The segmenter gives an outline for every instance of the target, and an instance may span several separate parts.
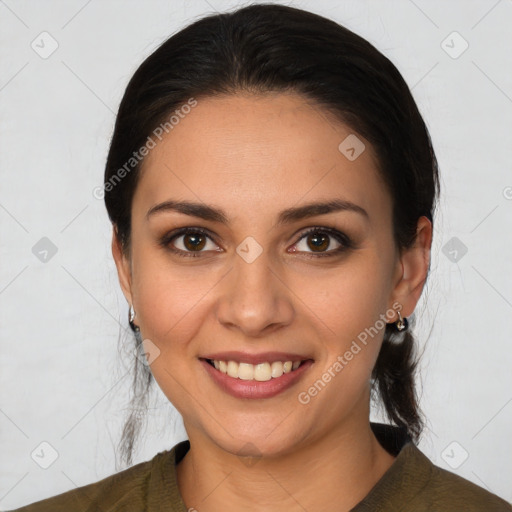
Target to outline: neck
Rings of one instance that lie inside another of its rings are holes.
[[[321,511],[332,510],[332,503],[336,503],[336,510],[349,510],[363,499],[391,465],[394,459],[379,443],[374,435],[366,416],[365,422],[343,424],[343,429],[335,430],[306,445],[302,445],[295,451],[279,457],[261,457],[245,465],[237,455],[228,453],[201,437],[189,435],[191,443],[190,449],[177,467],[178,486],[187,508],[205,512],[222,510],[226,512],[243,510],[247,511],[266,510],[270,512],[281,510],[296,511],[312,510]]]

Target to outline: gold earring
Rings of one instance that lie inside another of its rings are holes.
[[[400,331],[406,330],[408,327],[408,323],[407,318],[402,318],[401,313],[398,311],[397,313],[399,318],[395,323],[397,330]]]

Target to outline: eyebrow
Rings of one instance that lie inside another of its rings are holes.
[[[358,213],[369,221],[369,216],[366,210],[360,206],[352,202],[341,199],[334,199],[326,202],[314,202],[298,207],[294,207],[283,210],[279,213],[276,226],[288,224],[307,218],[331,213],[341,211],[346,211]],[[147,221],[155,213],[172,211],[210,221],[229,225],[229,219],[225,212],[221,209],[201,203],[181,201],[168,200],[153,206],[148,210],[146,217]]]

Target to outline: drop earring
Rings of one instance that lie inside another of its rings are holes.
[[[397,312],[399,319],[395,322],[396,328],[398,331],[402,331],[407,330],[408,326],[408,323],[407,318],[402,318],[401,314],[399,311]]]
[[[129,325],[133,332],[139,332],[140,328],[134,322],[134,321],[136,314],[134,310],[133,305],[130,304],[129,313]]]

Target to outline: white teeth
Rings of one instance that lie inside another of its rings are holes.
[[[230,374],[230,376],[235,377],[237,377],[243,380],[253,380],[254,378],[254,366],[250,364],[244,363],[239,363],[237,372],[238,371],[237,375]],[[231,361],[228,364],[228,369],[230,364],[236,365],[236,363]]]
[[[237,378],[238,376],[239,364],[233,361],[229,361],[227,364],[227,373],[230,377]]]
[[[279,362],[273,362],[271,366],[271,376],[274,378],[280,377],[283,373],[283,363]]]
[[[214,367],[221,372],[234,378],[238,378],[242,380],[246,380],[267,381],[273,378],[277,378],[296,369],[300,366],[301,361],[287,361],[283,362],[277,361],[271,363],[267,362],[254,365],[247,363],[239,363],[232,361],[213,360]]]
[[[272,378],[271,373],[271,368],[270,363],[266,362],[254,366],[254,379],[257,381],[267,381],[271,379]],[[249,365],[247,366],[251,366],[253,365]]]

